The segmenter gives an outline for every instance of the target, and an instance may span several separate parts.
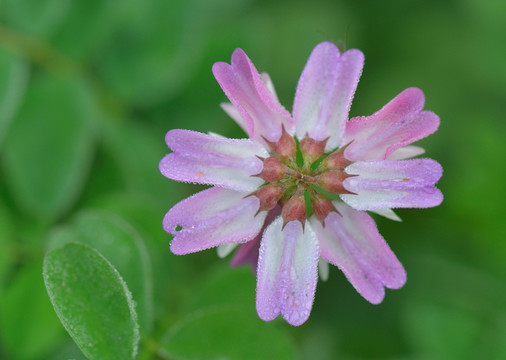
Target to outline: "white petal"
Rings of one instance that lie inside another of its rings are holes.
[[[325,259],[320,258],[318,263],[319,277],[322,281],[327,281],[329,277],[329,265],[328,261],[324,260]]]
[[[372,212],[385,217],[391,220],[398,221],[402,221],[402,220],[392,209],[388,208],[383,208],[385,209],[381,209],[371,210],[371,213]]]
[[[228,244],[223,244],[218,246],[217,249],[217,253],[218,257],[223,258],[224,258],[232,252],[238,245],[238,243],[226,243]]]

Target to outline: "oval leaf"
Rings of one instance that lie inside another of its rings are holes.
[[[30,82],[25,99],[14,120],[5,140],[5,175],[14,196],[18,203],[29,212],[44,218],[54,218],[71,206],[81,189],[90,165],[93,152],[94,133],[93,122],[97,116],[95,102],[87,86],[80,79],[51,77],[47,75],[41,75]]]
[[[260,320],[253,311],[247,311],[228,307],[230,308],[211,309],[188,316],[168,334],[163,343],[163,350],[168,357],[180,359],[211,359],[246,360],[267,359],[279,360],[295,358],[293,346],[284,333],[272,326]]]
[[[131,295],[125,283],[115,268],[101,255],[95,250],[83,244],[69,243],[63,247],[50,252],[46,255],[44,263],[44,279],[48,293],[54,308],[62,323],[77,344],[89,359],[133,359],[136,353],[139,336],[137,317]]]
[[[70,242],[79,242],[90,246],[106,258],[118,271],[127,284],[136,303],[136,311],[139,317],[139,322],[142,334],[151,330],[153,316],[152,293],[152,279],[150,259],[145,244],[136,231],[127,222],[117,215],[104,211],[96,211],[88,210],[80,213],[74,220],[70,228],[63,227],[52,233],[48,241],[49,248],[53,249]]]

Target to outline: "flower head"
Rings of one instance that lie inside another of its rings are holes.
[[[231,64],[219,62],[213,65],[213,73],[231,103],[221,104],[223,108],[247,134],[250,139],[231,139],[184,130],[170,130],[165,139],[172,152],[160,161],[160,171],[170,179],[214,186],[179,202],[165,215],[164,229],[174,235],[170,249],[176,254],[186,254],[218,246],[219,256],[225,256],[239,245],[231,265],[250,263],[257,274],[257,312],[264,321],[274,320],[280,313],[292,326],[306,322],[312,307],[318,275],[318,264],[330,263],[339,267],[359,293],[374,305],[383,301],[385,287],[395,289],[402,287],[406,280],[405,270],[382,237],[367,210],[397,220],[392,208],[431,207],[441,204],[442,194],[434,186],[442,174],[441,165],[430,159],[408,159],[423,153],[423,149],[410,144],[433,133],[439,125],[439,118],[433,112],[423,111],[424,95],[418,88],[406,89],[373,115],[348,119],[351,102],[361,74],[364,58],[360,50],[352,49],[341,54],[335,44],[323,42],[313,50],[298,83],[292,115],[280,104],[268,75],[258,73],[251,61],[241,49],[234,50]]]

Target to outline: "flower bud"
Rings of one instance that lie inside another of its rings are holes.
[[[296,157],[296,143],[293,137],[286,132],[284,126],[282,126],[282,133],[280,139],[276,143],[270,142],[264,138],[264,140],[269,146],[272,152],[282,161],[291,163],[295,161]]]
[[[344,154],[345,150],[351,143],[350,142],[325,158],[321,161],[320,168],[324,170],[330,169],[333,170],[344,170],[352,162],[345,158]]]
[[[304,162],[304,166],[308,167],[319,158],[324,154],[327,139],[321,141],[317,141],[307,136],[302,139],[300,143],[300,148]]]
[[[270,157],[265,159],[263,164],[263,168],[262,172],[258,176],[267,182],[273,182],[278,181],[284,178],[290,171],[280,160],[274,157]]]
[[[357,175],[350,175],[343,171],[339,170],[330,170],[321,174],[316,177],[316,184],[326,191],[335,194],[355,194],[344,188],[342,183],[346,178]]]
[[[267,211],[272,209],[276,206],[280,199],[282,195],[284,190],[284,186],[282,184],[278,184],[270,184],[262,187],[257,190],[249,195],[247,196],[256,196],[260,202],[260,206],[257,214],[262,211]]]
[[[339,213],[335,207],[329,199],[323,195],[315,192],[311,197],[311,205],[313,213],[318,220],[324,225],[324,221],[330,212],[334,211]]]
[[[304,198],[304,194],[303,191],[297,190],[297,192],[283,205],[281,214],[283,218],[283,228],[288,222],[296,220],[300,221],[304,229],[304,227],[307,214],[307,210]]]

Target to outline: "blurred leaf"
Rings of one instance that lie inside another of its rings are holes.
[[[78,242],[88,245],[96,250],[108,260],[118,271],[128,286],[136,303],[136,309],[142,333],[149,333],[152,327],[153,315],[152,284],[151,263],[144,243],[138,234],[128,223],[118,216],[104,211],[86,211],[80,213],[74,220],[70,228],[61,228],[53,232],[47,242],[51,250],[60,247],[69,242]]]
[[[189,308],[191,310],[195,310],[211,306],[222,306],[226,305],[235,306],[243,306],[247,309],[252,310],[255,308],[255,297],[256,279],[249,266],[233,269],[226,265],[220,263],[214,270],[209,270],[209,275],[202,278],[202,285],[193,298],[194,299]],[[230,258],[220,260],[230,262]]]
[[[462,310],[454,306],[446,306],[434,303],[411,303],[406,310],[406,317],[407,335],[411,343],[416,351],[432,359],[443,359],[447,360],[456,359],[475,359],[474,349],[476,348],[477,340],[482,329],[480,319],[473,314]]]
[[[482,358],[491,359],[495,358],[500,359],[505,349],[502,345],[506,336],[506,328],[503,323],[506,306],[506,287],[503,282],[486,273],[471,267],[467,264],[460,264],[432,255],[424,255],[423,251],[417,251],[409,261],[412,268],[410,272],[411,292],[402,310],[403,334],[414,349],[419,353],[429,358],[438,359],[473,359]]]
[[[254,311],[245,311],[228,307],[219,309],[211,309],[195,313],[186,317],[183,321],[174,326],[163,342],[163,351],[167,353],[169,357],[180,359],[227,359],[231,360],[268,359],[278,360],[295,358],[294,350],[291,343],[285,334],[270,324],[264,322],[258,318]]]
[[[73,78],[52,77],[42,74],[31,81],[25,100],[12,124],[6,140],[4,157],[5,175],[14,196],[21,206],[31,213],[47,219],[59,216],[71,206],[79,194],[86,177],[92,159],[94,144],[94,122],[97,117],[97,110],[90,90],[81,80]]]
[[[61,25],[52,37],[51,42],[54,46],[69,56],[81,58],[88,57],[93,53],[101,49],[111,38],[114,32],[118,27],[120,21],[124,16],[124,8],[128,2],[127,0],[89,0],[85,1],[73,0],[70,5],[67,14]]]
[[[61,248],[54,250],[47,254],[44,263],[44,278],[49,295],[57,314],[67,330],[86,356],[90,359],[133,359],[136,353],[139,337],[137,319],[131,295],[125,283],[114,267],[102,256],[96,251],[83,244],[70,243]]]
[[[194,298],[194,293],[182,295],[186,289],[195,283],[194,278],[196,269],[192,267],[192,263],[188,257],[176,256],[170,251],[169,246],[171,235],[164,231],[162,225],[162,219],[170,204],[163,206],[148,196],[141,196],[116,192],[97,198],[89,204],[92,208],[98,208],[113,212],[121,216],[134,226],[140,233],[145,242],[149,252],[152,264],[153,294],[156,314],[155,318],[159,320],[166,315],[172,317],[183,307],[187,305],[186,296]]]
[[[234,15],[249,0],[229,0],[225,1],[205,0],[172,1],[160,0],[145,1],[132,0],[130,20],[106,50],[100,64],[100,72],[107,84],[122,100],[137,106],[147,106],[156,104],[174,95],[187,81],[193,77],[196,69],[201,62],[206,46],[206,41],[211,35],[212,25],[232,19]]]
[[[154,0],[149,2],[143,1],[136,2],[137,8],[132,14],[132,19],[120,34],[106,51],[100,64],[102,75],[111,88],[121,99],[130,103],[145,105],[155,103],[173,93],[185,80],[191,73],[192,68],[199,62],[202,54],[202,26],[194,20],[194,0],[188,1],[176,1]]]
[[[11,249],[13,238],[13,227],[11,222],[12,220],[8,210],[3,204],[0,198],[0,294],[3,288],[5,275],[12,261],[13,261],[12,256]]]
[[[106,150],[117,163],[120,169],[122,177],[126,183],[128,190],[134,194],[140,194],[148,197],[154,200],[159,204],[168,207],[178,199],[171,186],[171,182],[169,181],[160,173],[158,165],[160,161],[169,150],[164,141],[164,134],[152,131],[144,125],[131,122],[125,122],[121,124],[108,124],[105,128],[104,139]]]
[[[9,125],[18,108],[25,91],[29,73],[28,66],[22,59],[17,56],[7,52],[0,47],[0,79],[3,79],[0,83],[0,148]]]
[[[0,19],[9,25],[29,35],[46,38],[54,31],[64,18],[68,10],[71,0],[3,0],[0,4]]]
[[[52,360],[82,360],[86,359],[82,352],[75,342],[68,335],[69,340],[63,343],[63,345],[53,353],[51,355],[49,358]]]
[[[43,359],[63,337],[63,330],[52,309],[44,287],[41,272],[41,264],[36,263],[20,270],[12,280],[10,284],[0,296],[0,320],[1,340],[6,349],[14,356],[19,359]]]

